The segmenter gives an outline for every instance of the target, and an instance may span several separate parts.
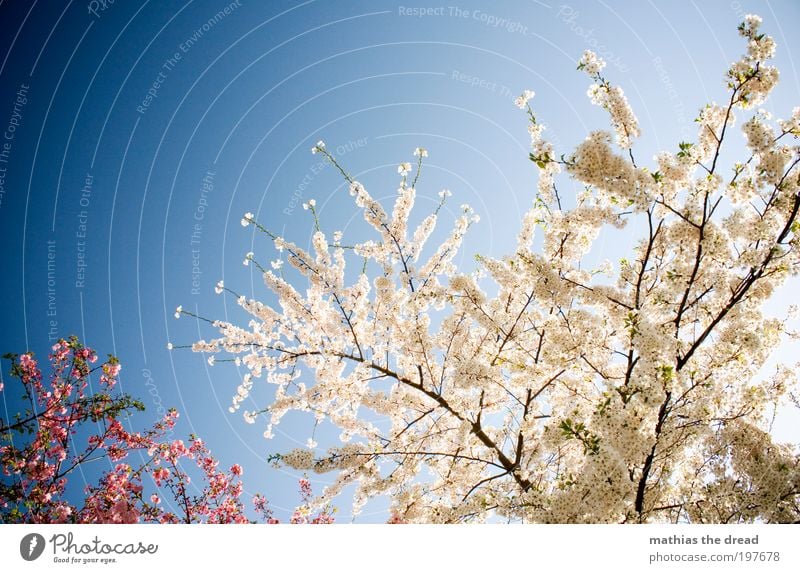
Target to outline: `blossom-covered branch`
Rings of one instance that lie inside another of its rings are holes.
[[[174,409],[152,427],[142,432],[130,432],[123,425],[124,417],[130,412],[144,409],[141,403],[124,394],[113,392],[122,365],[113,355],[97,367],[97,354],[74,338],[56,342],[50,355],[52,373],[49,383],[43,382],[41,369],[32,353],[5,355],[11,362],[11,376],[19,381],[29,407],[11,420],[0,420],[0,465],[3,471],[0,486],[0,523],[250,523],[243,501],[242,467],[235,463],[228,471],[218,469],[218,462],[200,438],[191,435],[188,444],[176,439],[168,439],[179,415]],[[87,484],[83,496],[77,496],[68,489],[69,478],[79,469],[90,474],[99,460],[105,460],[112,469],[100,472],[96,483]],[[293,522],[332,523],[332,508],[327,508],[314,516],[307,508],[307,499],[311,496],[310,483],[301,479],[303,505],[296,510],[304,517],[291,518]],[[264,497],[258,494],[253,500],[255,510],[266,522],[277,523]],[[79,448],[82,426],[94,426],[97,432],[86,437],[84,446]],[[90,378],[95,372],[99,374],[100,388],[91,393]],[[140,462],[131,461],[138,452]],[[0,385],[0,392],[10,390]]]

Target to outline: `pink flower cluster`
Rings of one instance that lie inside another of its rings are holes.
[[[303,477],[299,481],[300,490],[299,488],[302,504],[296,508],[290,519],[290,523],[295,524],[330,524],[334,522],[333,509],[328,506],[325,507],[314,516],[311,507],[312,507],[313,491],[309,480]]]
[[[241,497],[242,485],[238,478],[244,473],[237,463],[227,472],[217,471],[218,462],[210,454],[200,438],[192,437],[188,446],[181,440],[158,442],[151,434],[120,436],[123,451],[144,450],[149,454],[149,460],[138,468],[122,463],[102,478],[97,486],[88,487],[85,515],[81,515],[79,521],[89,522],[134,523],[142,521],[160,523],[248,523]],[[175,502],[177,512],[166,509],[159,494],[143,495],[144,483],[147,476],[151,477],[155,484]],[[187,461],[193,461],[201,473],[202,479],[193,487],[189,470],[184,467]],[[173,427],[177,414],[173,410],[162,422],[162,430]]]
[[[12,376],[21,381],[29,407],[25,412],[17,415],[14,422],[0,420],[0,461],[4,475],[13,478],[10,482],[0,485],[0,510],[5,521],[48,522],[63,522],[75,515],[74,507],[62,499],[69,473],[91,457],[108,436],[95,436],[84,451],[70,455],[70,447],[78,425],[85,420],[97,421],[114,417],[123,411],[137,407],[136,403],[126,396],[115,400],[106,391],[90,396],[86,392],[93,364],[97,361],[96,353],[73,338],[68,341],[61,340],[53,346],[50,356],[53,372],[49,385],[45,387],[37,361],[31,353],[12,355]],[[115,358],[102,366],[113,366],[109,371],[114,373],[105,383],[106,388],[112,387],[120,368]],[[31,435],[32,439],[23,447],[18,446],[22,440],[12,440],[14,434]]]
[[[12,377],[19,379],[30,407],[11,421],[0,420],[0,463],[5,480],[0,483],[0,522],[12,523],[249,523],[241,497],[243,468],[237,463],[224,472],[202,440],[192,434],[188,443],[166,439],[176,424],[178,413],[173,409],[145,432],[128,432],[118,419],[127,411],[144,409],[140,403],[125,395],[111,394],[122,366],[113,356],[96,368],[97,354],[72,338],[57,342],[49,356],[53,373],[46,387],[39,366],[32,353],[6,356],[12,360]],[[115,465],[96,482],[84,489],[85,498],[77,503],[67,495],[68,477],[83,464],[105,458]],[[265,498],[258,494],[253,500],[256,512],[268,523],[277,523]],[[90,422],[102,430],[86,438],[84,449],[75,449],[80,424]],[[293,523],[329,523],[333,519],[324,512],[310,519],[292,519]],[[90,375],[99,370],[101,390],[92,394],[88,392]],[[305,479],[300,483],[305,507],[311,498],[310,484]],[[146,461],[134,464],[127,462],[132,452],[142,452]],[[146,488],[159,487],[159,493],[145,493]],[[162,495],[171,502],[165,504]]]

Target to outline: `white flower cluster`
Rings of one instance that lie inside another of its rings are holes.
[[[796,136],[800,135],[800,107],[794,107],[791,118],[788,120],[781,120],[778,122],[783,132],[789,133]]]
[[[596,82],[589,87],[587,94],[593,104],[603,107],[610,115],[612,125],[617,135],[618,144],[623,148],[630,148],[632,144],[632,138],[640,136],[637,118],[634,114],[622,89],[617,86],[611,86],[606,80],[601,77],[600,73],[607,63],[590,50],[586,50],[579,61],[578,68],[586,73]],[[539,137],[540,133],[531,133],[533,141]]]
[[[530,123],[528,127],[528,131],[531,138],[531,144],[534,145],[541,140],[543,131],[547,128],[543,125],[538,123]]]
[[[521,109],[525,109],[528,105],[529,101],[535,96],[535,92],[528,90],[524,90],[522,94],[516,98],[514,103],[517,107]]]
[[[611,123],[615,130],[619,146],[626,149],[632,146],[632,138],[640,136],[638,121],[633,112],[623,91],[619,86],[610,86],[606,84],[592,84],[587,92],[593,104],[603,107],[609,112]]]
[[[594,78],[599,75],[601,71],[605,68],[606,62],[601,58],[597,56],[597,54],[590,50],[586,50],[579,61],[579,68],[587,73],[590,77]]]
[[[698,143],[693,154],[693,158],[702,161],[712,157],[716,151],[719,143],[719,138],[726,120],[727,112],[727,108],[714,104],[708,104],[700,113],[696,121],[699,125]],[[732,118],[728,118],[729,125],[732,125]]]
[[[313,451],[309,449],[294,449],[287,453],[282,455],[282,462],[286,464],[289,467],[298,470],[308,470],[312,469],[314,464]]]
[[[237,388],[237,392],[232,399],[232,404],[229,408],[229,412],[233,413],[240,408],[242,402],[248,397],[253,385],[252,379],[253,375],[248,373],[244,377],[241,384]]]
[[[742,36],[748,39],[747,52],[741,59],[734,63],[728,71],[729,86],[734,87],[737,91],[738,97],[736,101],[738,106],[744,109],[763,103],[777,84],[779,77],[779,73],[777,67],[766,65],[766,61],[774,57],[776,46],[773,38],[765,34],[759,33],[761,18],[754,15],[747,15],[744,22],[739,26],[739,31]]]
[[[759,16],[750,14],[745,16],[745,20],[740,29],[740,34],[748,39],[747,52],[749,57],[754,61],[763,61],[774,57],[775,53],[776,45],[773,38],[767,35],[758,33],[762,20]]]
[[[756,115],[742,125],[742,130],[747,140],[748,147],[757,155],[763,155],[772,148],[775,141],[775,135],[772,127],[760,119],[758,115]]]

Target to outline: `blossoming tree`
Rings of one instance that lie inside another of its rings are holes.
[[[257,266],[278,301],[272,306],[240,296],[220,282],[216,291],[229,291],[252,317],[247,327],[213,320],[221,336],[192,345],[197,352],[228,352],[249,369],[233,399],[232,411],[240,408],[260,376],[276,386],[274,400],[262,408],[243,412],[248,423],[265,419],[267,438],[286,412],[298,409],[340,429],[342,446],[325,451],[298,449],[274,457],[298,471],[335,472],[335,480],[314,503],[323,504],[354,482],[356,511],[370,496],[390,495],[393,522],[476,522],[494,515],[525,522],[793,522],[800,519],[800,461],[794,447],[774,442],[766,418],[796,383],[791,369],[780,365],[772,375],[758,375],[787,324],[764,316],[760,309],[779,285],[798,271],[799,147],[789,143],[800,134],[800,107],[775,127],[766,113],[747,111],[764,102],[778,80],[778,70],[768,63],[776,48],[773,39],[759,31],[760,17],[748,16],[738,29],[747,43],[746,53],[726,71],[726,103],[706,105],[699,113],[697,139],[658,155],[649,169],[633,153],[640,126],[621,89],[601,75],[605,62],[587,50],[577,66],[591,77],[590,98],[608,112],[614,133],[594,131],[569,155],[557,157],[530,103],[534,93],[526,90],[516,103],[528,113],[532,160],[538,168],[538,192],[522,222],[515,251],[502,258],[479,257],[478,272],[461,273],[452,262],[465,234],[477,218],[466,205],[446,240],[436,248],[425,248],[438,219],[438,209],[413,230],[407,226],[425,150],[417,149],[416,176],[410,163],[401,163],[399,193],[391,214],[343,169],[321,141],[313,148],[339,168],[376,238],[350,245],[342,244],[342,233],[324,234],[312,200],[306,206],[316,218],[311,253],[271,232],[248,213],[241,222],[266,234],[295,270],[263,267],[250,252],[245,261]],[[602,228],[629,225],[644,232],[617,269],[588,267],[587,254]],[[745,114],[746,156],[729,158],[729,141],[736,116]],[[566,176],[586,189],[568,201],[558,189]]]
[[[241,465],[235,464],[223,472],[201,439],[192,435],[187,446],[182,440],[168,438],[178,417],[177,411],[171,409],[163,419],[144,432],[131,432],[123,426],[125,415],[145,407],[130,396],[113,392],[121,366],[114,356],[96,367],[97,354],[74,338],[56,342],[50,355],[52,373],[49,383],[43,382],[39,365],[31,353],[4,356],[12,361],[11,376],[19,381],[28,408],[10,420],[0,419],[0,523],[250,523],[242,500]],[[299,481],[303,503],[290,518],[292,523],[332,523],[332,511],[328,506],[315,515],[307,504],[312,495],[308,479]],[[107,461],[111,469],[104,471],[96,483],[86,483],[84,496],[71,491],[68,481],[98,461]],[[265,498],[257,494],[253,500],[256,512],[266,523],[277,523]],[[99,372],[99,388],[92,389],[90,383],[93,372]],[[148,485],[152,491],[149,496],[144,491]],[[0,383],[0,391],[10,391]],[[85,435],[89,427],[96,432]]]

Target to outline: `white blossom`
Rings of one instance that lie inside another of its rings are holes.
[[[598,75],[606,65],[606,63],[603,59],[599,57],[591,50],[586,50],[579,61],[579,67],[586,72],[589,76],[594,77]]]
[[[528,104],[529,100],[533,98],[535,94],[532,90],[524,90],[522,94],[516,98],[514,103],[517,107],[521,109],[525,109]]]

